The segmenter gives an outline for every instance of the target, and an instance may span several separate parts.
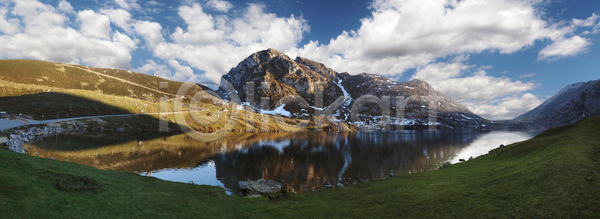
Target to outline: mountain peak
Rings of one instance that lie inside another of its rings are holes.
[[[270,62],[272,60],[277,57],[279,57],[284,60],[288,61],[292,61],[292,59],[283,53],[271,48],[268,49],[256,52],[252,54],[245,59],[241,62],[235,67],[230,70],[230,72],[235,72],[246,71],[246,70],[256,66],[263,65]]]
[[[247,57],[253,59],[261,63],[265,63],[271,60],[276,57],[278,57],[282,58],[286,60],[291,60],[291,58],[287,56],[287,55],[276,50],[271,48],[268,48],[270,49],[260,51],[253,54],[249,57]]]
[[[428,83],[425,81],[418,79],[413,79],[408,82],[408,83],[416,86],[423,87],[427,88],[429,90],[433,90],[432,86]]]

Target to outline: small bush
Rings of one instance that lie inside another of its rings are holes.
[[[62,191],[92,191],[95,193],[100,193],[106,186],[101,185],[96,181],[86,176],[82,177],[70,176],[61,176],[56,184],[57,188]]]

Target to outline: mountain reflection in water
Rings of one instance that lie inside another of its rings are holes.
[[[436,169],[446,161],[464,159],[482,154],[500,145],[525,140],[531,136],[523,133],[493,132],[485,134],[468,130],[406,130],[388,133],[345,133],[317,132],[253,134],[233,133],[226,138],[209,143],[196,141],[184,135],[179,135],[154,138],[147,136],[122,136],[90,134],[70,135],[62,135],[46,138],[25,147],[30,147],[29,154],[92,166],[102,169],[133,172],[156,177],[167,180],[221,186],[237,195],[238,181],[262,179],[271,179],[282,183],[289,190],[297,192],[321,189],[327,185],[346,184],[384,178],[391,175],[413,173]]]

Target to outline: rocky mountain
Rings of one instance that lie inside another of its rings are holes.
[[[529,129],[545,129],[562,125],[570,124],[591,116],[600,114],[600,80],[593,80],[595,81],[582,82],[569,85],[562,89],[556,94],[532,110],[514,119],[517,122],[526,122]]]
[[[261,112],[299,118],[309,118],[314,120],[315,116],[323,115],[328,121],[341,121],[353,124],[359,127],[364,126],[384,128],[389,127],[393,128],[398,127],[417,128],[436,126],[441,128],[470,127],[484,128],[487,121],[476,115],[453,99],[434,89],[426,82],[418,80],[414,80],[407,82],[399,82],[377,75],[364,73],[356,75],[351,75],[345,72],[339,73],[323,64],[304,58],[298,57],[294,59],[273,49],[270,49],[254,53],[244,60],[222,77],[220,88],[217,92],[222,98],[236,102],[249,108]]]

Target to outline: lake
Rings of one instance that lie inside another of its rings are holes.
[[[468,130],[405,130],[386,133],[369,133],[365,132],[349,133],[322,132],[278,133],[232,133],[222,139],[210,142],[200,142],[183,134],[171,136],[159,136],[144,134],[120,134],[116,133],[96,134],[79,134],[59,135],[46,138],[24,147],[29,149],[28,154],[92,166],[102,169],[132,172],[171,181],[218,186],[225,188],[229,194],[238,194],[238,181],[262,179],[270,179],[280,182],[294,192],[310,191],[325,188],[340,183],[345,185],[383,178],[399,174],[407,174],[437,169],[446,161],[454,163],[484,154],[502,144],[506,145],[531,138],[532,134],[521,132],[497,131],[486,133]]]

